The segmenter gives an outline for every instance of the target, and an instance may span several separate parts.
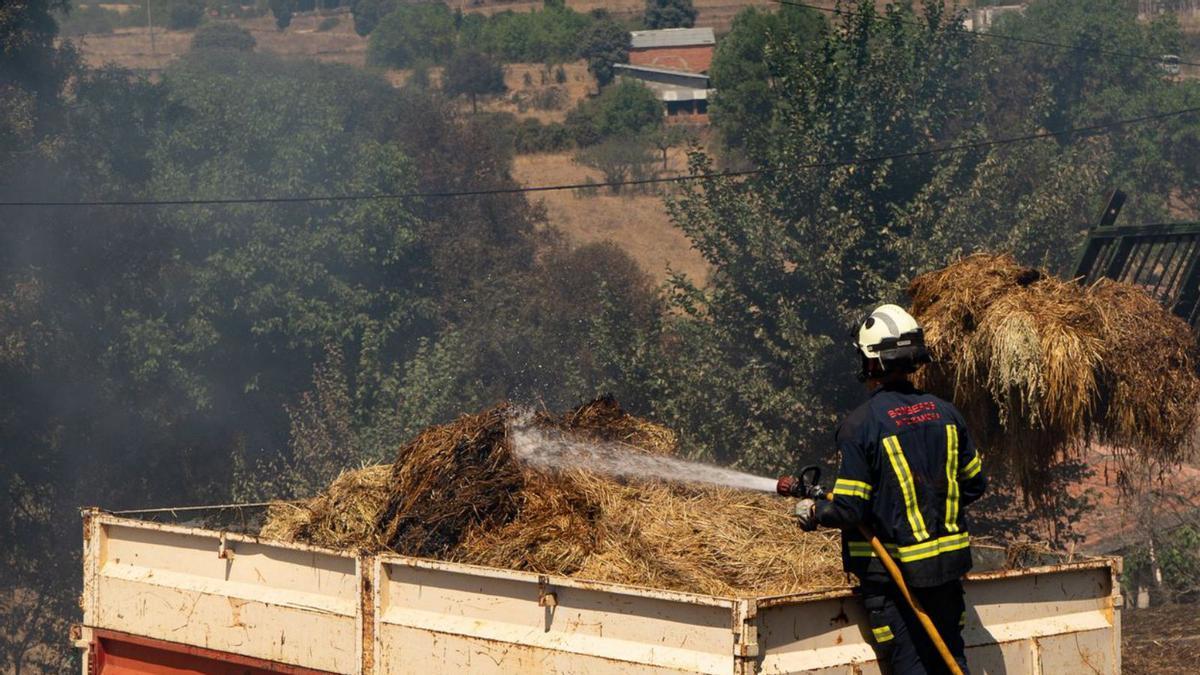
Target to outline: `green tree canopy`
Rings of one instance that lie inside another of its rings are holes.
[[[589,70],[602,87],[612,82],[614,74],[613,64],[627,63],[630,43],[629,32],[621,25],[610,19],[603,19],[595,22],[579,36],[578,49],[578,56],[587,61]]]
[[[1008,129],[1026,118],[1048,129],[1062,129],[1108,119],[1139,116],[1200,105],[1200,84],[1186,80],[1175,83],[1159,66],[1160,55],[1179,52],[1182,36],[1174,14],[1160,14],[1147,23],[1138,20],[1136,4],[1118,0],[1046,0],[1031,4],[1024,13],[1005,15],[995,30],[1026,39],[1052,42],[1111,53],[1102,54],[1047,48],[1034,44],[1009,43],[989,45],[996,68],[989,76],[988,96],[997,102],[991,124]],[[1193,160],[1200,145],[1200,129],[1192,119],[1180,118],[1131,129],[1130,133],[1114,136],[1114,182],[1132,196],[1123,218],[1145,222],[1167,218],[1171,191],[1193,210],[1200,209],[1200,165]],[[1113,53],[1143,56],[1143,58],[1124,57]]]
[[[597,98],[584,101],[568,114],[566,123],[576,141],[582,145],[589,145],[609,136],[622,135],[637,135],[663,123],[663,107],[653,92],[639,82],[628,80],[622,80],[605,88]]]
[[[350,6],[356,33],[361,36],[367,36],[376,28],[381,19],[393,11],[399,4],[394,0],[353,0]]]
[[[721,132],[726,143],[732,147],[741,147],[761,142],[768,129],[773,111],[766,51],[767,44],[793,40],[803,48],[816,49],[826,26],[823,16],[815,10],[792,6],[784,6],[774,13],[750,6],[738,12],[729,33],[719,41],[710,70],[712,85],[716,92],[710,111],[714,124]]]
[[[409,67],[420,61],[443,62],[453,51],[456,40],[454,17],[446,5],[439,3],[424,3],[399,6],[381,19],[377,27],[371,33],[368,48],[368,59],[372,64],[403,68]]]
[[[697,15],[692,0],[647,0],[643,21],[647,28],[652,29],[682,28],[693,27]]]
[[[1026,261],[1041,262],[1078,238],[1075,214],[1092,212],[1101,196],[1105,151],[1102,141],[1063,148],[1053,141],[1018,147],[917,157],[857,165],[838,165],[849,158],[888,155],[975,138],[985,132],[989,109],[981,92],[987,68],[973,39],[939,3],[927,3],[920,14],[896,4],[881,15],[865,0],[815,46],[784,30],[768,36],[770,143],[750,144],[747,151],[761,173],[748,178],[696,181],[671,203],[672,217],[714,269],[706,286],[678,279],[672,301],[677,314],[636,348],[629,372],[652,372],[642,380],[656,385],[646,397],[656,414],[685,431],[684,441],[697,455],[770,473],[829,457],[828,432],[835,419],[859,399],[852,375],[856,362],[846,343],[847,328],[869,307],[884,301],[904,302],[903,288],[912,276],[976,246],[997,245],[1019,250]],[[711,159],[697,153],[691,167],[697,174],[713,171]]]

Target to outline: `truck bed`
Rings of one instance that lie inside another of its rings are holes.
[[[123,518],[92,509],[84,512],[84,619],[74,638],[84,653],[84,673],[263,673],[430,674],[444,672],[498,673],[878,673],[864,618],[849,588],[774,597],[730,598],[666,591],[392,555],[371,555],[263,540],[247,534]],[[972,573],[967,580],[968,621],[964,632],[974,673],[1120,673],[1120,559],[1099,559]]]

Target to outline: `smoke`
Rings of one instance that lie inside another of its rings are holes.
[[[730,469],[669,457],[632,452],[629,445],[615,442],[595,442],[579,438],[559,430],[541,428],[533,424],[530,415],[517,415],[509,426],[509,441],[515,455],[521,460],[533,466],[548,469],[584,469],[616,477],[650,479],[684,483],[701,483],[751,491],[775,492],[776,480],[757,476]]]

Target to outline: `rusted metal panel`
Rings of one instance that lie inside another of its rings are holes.
[[[398,558],[380,561],[378,583],[380,594],[377,633],[379,648],[376,669],[380,674],[423,673],[444,669],[485,673],[572,672],[666,672],[733,673],[736,629],[734,600],[578,581],[526,573]]]
[[[249,537],[93,515],[91,541],[93,578],[85,588],[85,605],[93,608],[85,620],[89,628],[113,630],[174,643],[210,648],[243,656],[335,673],[360,673],[362,645],[360,583],[355,556],[347,554],[263,543]]]
[[[187,675],[198,673],[209,675],[328,675],[327,673],[195,646],[168,642],[112,631],[96,631],[94,637],[95,675],[144,675],[149,672],[158,675]]]
[[[1022,673],[1061,672],[1120,673],[1119,612],[1122,601],[1114,581],[1115,561],[1103,560],[1077,564],[971,575],[966,583],[968,614],[964,635],[973,672]],[[861,604],[847,591],[831,592],[767,599],[759,604],[758,623],[761,673],[821,672],[877,672]]]

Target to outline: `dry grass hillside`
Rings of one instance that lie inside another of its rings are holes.
[[[296,15],[287,31],[278,31],[271,15],[236,22],[251,32],[257,43],[256,50],[287,57],[310,58],[359,66],[365,66],[367,39],[354,33],[352,17],[347,13],[339,16],[338,24],[329,30],[318,31],[317,26],[324,17],[314,14]],[[110,34],[89,35],[76,40],[88,65],[99,66],[110,63],[134,69],[154,71],[162,68],[189,49],[193,33],[189,31],[171,31],[155,27],[153,45],[148,29],[143,27],[119,29]]]
[[[692,0],[698,12],[696,26],[711,26],[719,32],[727,31],[735,14],[741,9],[747,6],[773,7],[777,5],[769,0]],[[603,9],[620,18],[633,18],[642,16],[645,9],[645,0],[566,0],[566,6],[580,12],[585,12],[597,9]],[[447,4],[464,11],[491,14],[504,11],[528,11],[541,8],[544,3],[540,0],[521,0],[514,2],[499,0],[447,0]],[[816,4],[833,6],[836,2],[823,0],[816,0]]]
[[[556,191],[532,195],[533,199],[544,204],[549,222],[574,241],[580,243],[611,241],[619,245],[658,281],[666,280],[669,271],[683,272],[696,281],[703,281],[707,276],[707,264],[683,233],[670,222],[662,196],[650,193],[611,194],[607,192],[585,194],[579,191]],[[519,156],[514,164],[514,175],[523,185],[542,185],[583,182],[589,178],[596,181],[603,179],[599,172],[575,163],[569,153]],[[685,158],[682,151],[675,151],[670,158],[670,172],[685,172]]]
[[[661,195],[648,193],[614,195],[607,193],[584,196],[575,192],[546,192],[533,197],[544,204],[549,222],[578,244],[609,240],[625,249],[654,279],[665,280],[669,270],[680,271],[699,281],[707,277],[707,265],[679,230],[670,223]],[[509,64],[505,66],[508,91],[504,96],[481,100],[481,109],[551,122],[563,122],[567,112],[596,90],[596,83],[582,61],[562,65],[565,82],[558,82],[556,69],[540,64]],[[258,51],[286,57],[307,58],[365,67],[367,40],[354,33],[352,18],[345,13],[331,30],[318,31],[322,15],[296,15],[287,31],[278,31],[271,16],[237,21],[255,36]],[[111,34],[86,36],[78,41],[88,65],[97,66],[111,63],[152,73],[163,68],[190,48],[192,32],[155,29],[153,45],[146,27],[120,29]],[[525,186],[602,180],[600,173],[574,162],[570,153],[516,157],[514,176]],[[696,0],[701,25],[726,25],[736,11],[747,4],[771,4],[765,1]],[[580,12],[600,7],[631,14],[642,12],[645,0],[619,0],[613,3],[585,0],[567,3]],[[526,10],[543,5],[538,2],[492,3],[463,8],[468,11]],[[408,71],[388,70],[382,74],[398,87],[411,75]],[[681,151],[671,157],[669,172],[683,172],[686,165]],[[440,80],[440,69],[434,68],[429,73],[434,84]]]

